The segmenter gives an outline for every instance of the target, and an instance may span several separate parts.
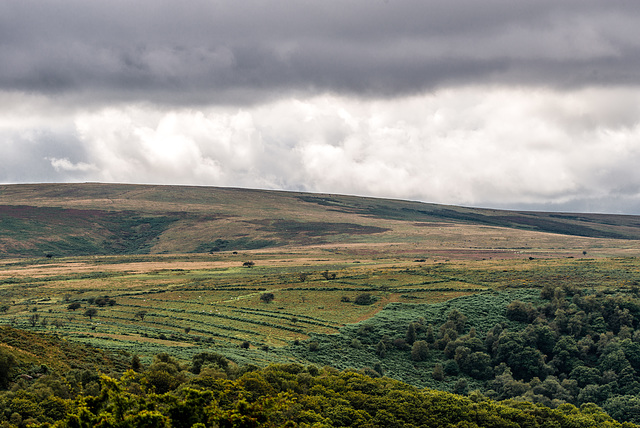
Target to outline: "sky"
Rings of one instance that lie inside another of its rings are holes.
[[[640,3],[636,0],[455,0],[294,0],[183,0],[95,0],[1,0],[0,5],[0,183],[101,182],[206,185],[360,195],[469,206],[513,209],[640,214]]]

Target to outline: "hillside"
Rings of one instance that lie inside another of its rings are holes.
[[[334,195],[207,187],[126,185],[86,183],[68,184],[0,185],[0,257],[25,257],[93,255],[206,253],[290,247],[351,245],[351,249],[367,247],[368,252],[387,251],[389,244],[401,245],[395,252],[412,258],[428,252],[436,257],[513,257],[514,253],[527,253],[543,256],[549,253],[571,255],[592,249],[604,254],[634,251],[640,235],[640,216],[502,211],[439,205],[416,202]],[[382,243],[386,248],[375,248]]]
[[[221,355],[235,368],[275,365],[328,367],[327,376],[339,369],[401,381],[413,386],[471,395],[477,403],[493,406],[491,399],[535,402],[534,414],[544,406],[577,415],[575,405],[595,416],[593,402],[620,421],[640,423],[640,335],[640,217],[632,216],[497,211],[382,199],[224,188],[90,184],[0,185],[0,367],[0,388],[39,391],[49,369],[65,376],[76,391],[99,393],[97,370],[118,376],[128,366],[149,366],[146,376],[157,376],[176,385],[193,377],[184,368],[206,355]],[[58,405],[60,417],[79,405],[63,387]],[[14,399],[14,392],[0,393],[0,402]],[[214,378],[240,375],[220,372],[213,366]],[[18,419],[6,409],[0,422]],[[366,420],[385,415],[361,413]],[[48,412],[32,412],[36,420]],[[162,373],[153,373],[156,365],[164,367]],[[166,363],[175,358],[175,371]],[[278,382],[268,369],[269,382]]]

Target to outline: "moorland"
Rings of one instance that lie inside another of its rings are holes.
[[[9,425],[82,423],[121,426],[151,424],[234,426],[230,421],[254,417],[256,426],[280,426],[288,421],[303,426],[541,426],[545,424],[599,426],[640,423],[640,216],[502,211],[350,196],[205,187],[84,184],[0,185],[0,386],[8,390],[0,399],[0,420]],[[413,401],[430,410],[419,418],[397,403]],[[193,407],[205,410],[182,424],[179,413]],[[126,410],[116,408],[125,398],[130,404]],[[444,412],[445,402],[459,410]]]

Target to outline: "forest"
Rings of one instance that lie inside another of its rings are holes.
[[[554,409],[542,405],[513,400],[495,401],[477,392],[464,396],[428,389],[421,389],[387,378],[373,378],[360,372],[349,370],[340,372],[329,367],[303,366],[298,364],[274,365],[262,369],[252,365],[239,367],[219,354],[204,353],[196,355],[190,364],[183,365],[167,354],[156,355],[152,364],[144,369],[134,356],[129,369],[117,379],[91,370],[71,370],[64,374],[50,373],[45,366],[24,376],[0,396],[1,426],[6,427],[336,427],[548,427],[631,427],[636,425],[615,421],[594,404],[584,404],[578,408],[570,404],[563,404]]]

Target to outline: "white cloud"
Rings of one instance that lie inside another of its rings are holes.
[[[640,212],[640,170],[640,125],[637,119],[640,107],[640,91],[632,88],[601,88],[557,93],[547,89],[534,91],[486,86],[449,89],[405,98],[366,100],[328,94],[315,97],[288,99],[241,109],[216,106],[167,109],[149,104],[116,105],[82,112],[58,113],[55,123],[46,118],[47,103],[34,103],[21,120],[30,125],[13,128],[6,122],[0,124],[0,135],[8,142],[0,147],[0,168],[11,172],[0,180],[20,182],[13,177],[36,166],[48,178],[37,181],[94,181],[233,186],[329,192],[412,199],[450,204],[539,208],[553,206],[569,209],[588,206],[592,210],[615,212],[629,209]],[[43,151],[49,168],[42,169]]]
[[[88,172],[95,171],[98,169],[95,165],[82,162],[76,163],[71,162],[69,159],[65,158],[60,159],[58,158],[47,158],[51,164],[57,172],[72,172],[76,171],[83,172]]]

